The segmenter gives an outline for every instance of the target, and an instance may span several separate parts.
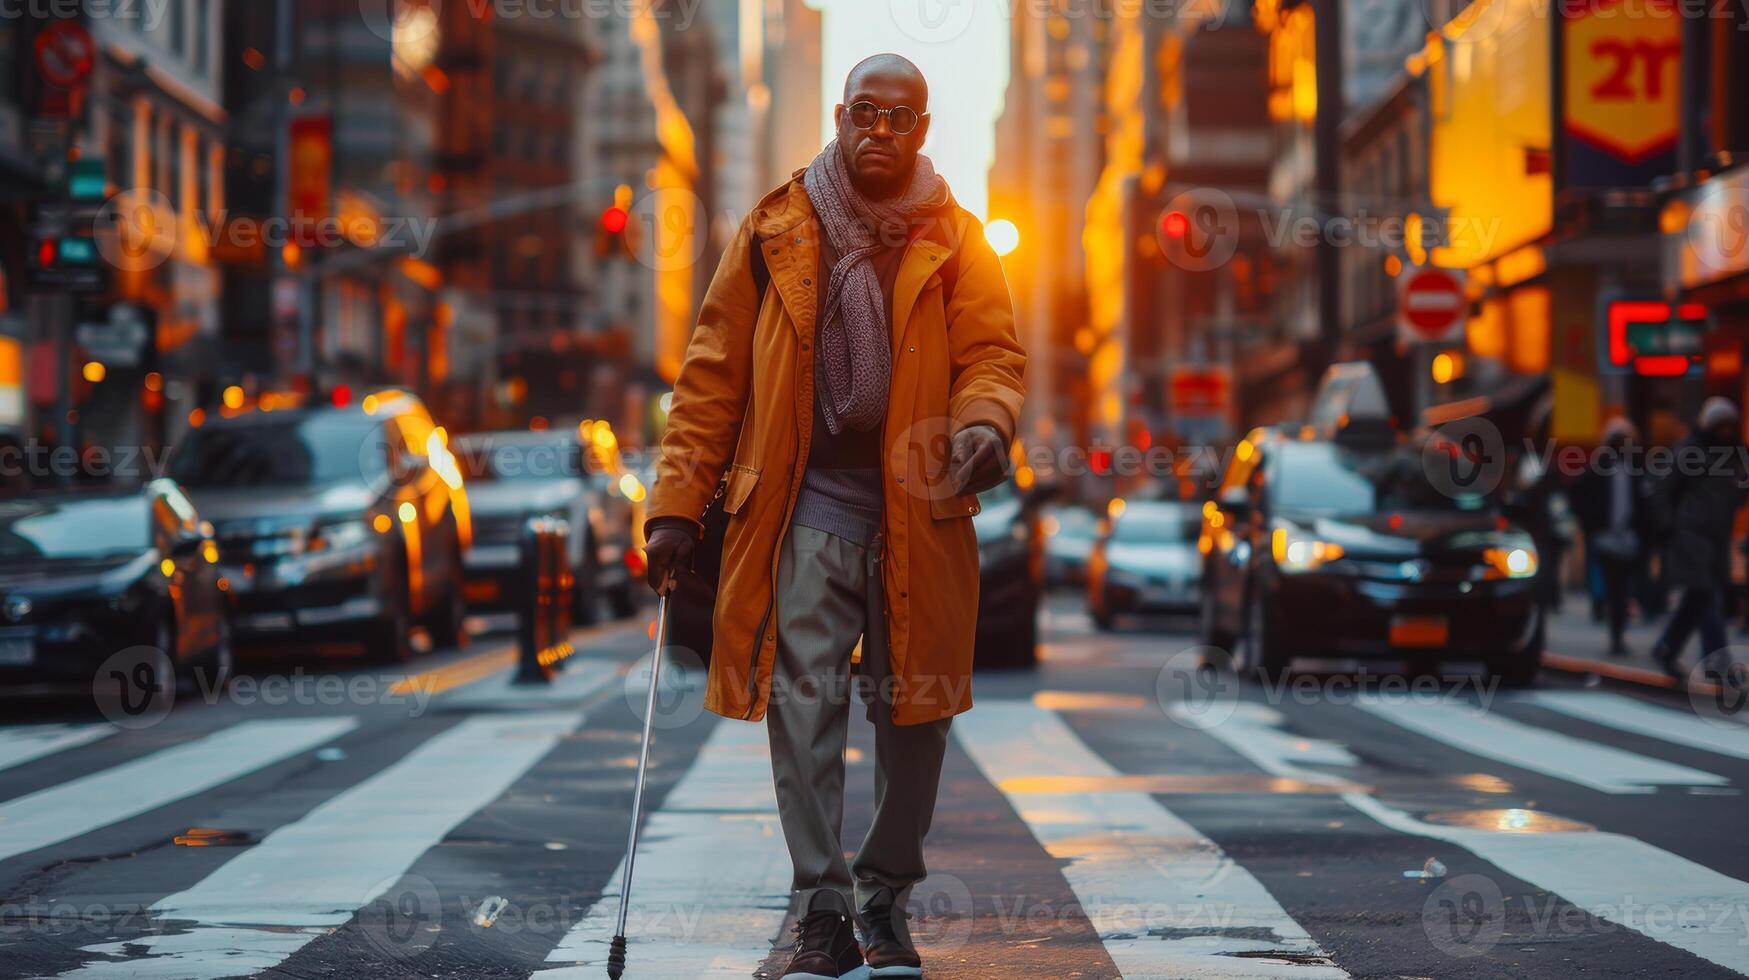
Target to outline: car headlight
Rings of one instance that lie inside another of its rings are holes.
[[[1279,570],[1290,574],[1311,571],[1339,558],[1345,553],[1340,545],[1319,540],[1292,526],[1278,526],[1272,534],[1272,555]]]
[[[1484,552],[1484,578],[1489,580],[1530,578],[1537,573],[1540,563],[1534,547],[1487,548]]]
[[[348,520],[319,526],[312,535],[308,547],[308,551],[340,551],[365,545],[372,540],[371,528],[362,520]]]

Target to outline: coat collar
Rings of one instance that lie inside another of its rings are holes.
[[[823,287],[818,275],[821,227],[801,180],[805,170],[797,170],[788,183],[767,195],[754,210],[751,224],[764,252],[771,283],[785,305],[799,337],[810,338],[814,332],[818,300],[817,290]],[[924,237],[920,226],[908,245],[894,285],[892,320],[893,347],[895,355],[903,343],[915,303],[930,281],[954,253],[953,249]],[[947,220],[957,220],[957,205],[949,198]]]

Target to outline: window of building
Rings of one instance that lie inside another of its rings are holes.
[[[210,6],[211,0],[192,0],[193,5],[191,14],[192,50],[190,61],[197,75],[204,77],[209,74],[210,45],[209,30]]]
[[[170,0],[165,9],[165,19],[163,23],[164,34],[162,40],[167,48],[179,55],[186,55],[188,48],[187,39],[188,15],[187,6],[188,0]]]
[[[179,126],[169,125],[165,127],[166,136],[164,150],[167,156],[167,175],[165,192],[175,212],[179,215],[184,213],[184,195],[183,191],[184,169],[184,149]]]
[[[107,150],[109,178],[119,192],[133,189],[135,182],[134,137],[135,118],[133,106],[128,101],[118,101],[110,114]]]

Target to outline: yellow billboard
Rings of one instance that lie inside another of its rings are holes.
[[[1549,232],[1552,218],[1552,179],[1545,164],[1551,143],[1550,22],[1543,0],[1478,0],[1442,34],[1432,35],[1427,50],[1411,62],[1427,72],[1432,118],[1429,175],[1432,203],[1446,211],[1444,243],[1429,250],[1432,264],[1452,268],[1469,268],[1498,257]]]

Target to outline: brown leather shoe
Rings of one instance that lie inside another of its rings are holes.
[[[889,905],[864,905],[862,912],[864,927],[863,955],[869,968],[869,977],[887,980],[899,980],[922,977],[921,961],[915,949],[902,939],[894,925],[894,917],[907,914],[901,909],[896,909]]]
[[[796,936],[795,951],[788,965],[779,976],[787,980],[836,980],[859,971],[864,965],[851,922],[846,916],[828,909],[819,909],[804,915],[794,926]]]

